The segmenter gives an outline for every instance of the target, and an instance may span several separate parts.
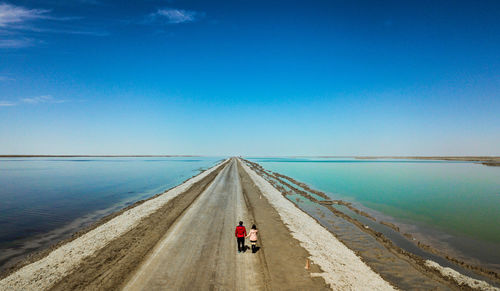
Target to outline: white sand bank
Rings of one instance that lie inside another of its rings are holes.
[[[151,214],[160,208],[173,198],[184,192],[195,183],[201,180],[215,170],[218,165],[209,169],[157,197],[126,211],[120,215],[92,230],[78,238],[54,250],[47,256],[40,260],[26,266],[13,273],[0,281],[0,290],[46,290],[72,271],[83,259],[90,256],[103,247],[112,240],[122,235],[137,225],[140,220]]]
[[[310,260],[321,267],[324,273],[314,274],[323,277],[333,290],[395,290],[392,286],[371,269],[352,251],[334,237],[329,231],[324,228],[311,217],[299,209],[268,182],[263,178],[251,169],[244,162],[240,162],[263,194],[278,212],[283,222],[289,229],[291,233],[311,255]]]
[[[484,281],[474,279],[470,277],[464,275],[448,267],[444,267],[433,261],[427,260],[425,263],[426,266],[437,270],[445,277],[451,278],[455,281],[460,285],[464,285],[474,289],[480,290],[491,291],[500,291],[500,288],[493,287]]]

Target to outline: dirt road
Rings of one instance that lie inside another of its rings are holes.
[[[213,290],[330,290],[323,278],[316,275],[322,271],[318,266],[312,264],[310,270],[304,270],[304,263],[310,255],[292,235],[280,216],[252,181],[236,159],[230,159],[167,191],[113,215],[48,251],[46,255],[19,268],[0,280],[0,290],[122,290]],[[259,229],[259,245],[263,247],[254,254],[250,251],[238,253],[233,229],[240,220],[244,221],[248,229],[255,222]]]
[[[102,221],[94,227],[58,247],[39,260],[25,266],[0,281],[0,290],[224,290],[332,290],[393,290],[392,286],[367,266],[356,255],[313,219],[295,206],[268,182],[242,162],[234,158],[208,170],[176,187],[122,211]],[[241,219],[249,229],[254,222],[259,230],[259,251],[253,255],[250,251],[238,254],[234,232],[235,226]],[[310,269],[303,268],[306,261],[311,262]],[[92,248],[91,255],[82,256]]]
[[[141,266],[126,286],[125,290],[156,290],[165,288],[178,290],[187,289],[197,290],[202,289],[224,289],[239,290],[264,289],[263,269],[259,262],[258,254],[252,254],[250,250],[243,254],[236,251],[236,242],[234,238],[234,228],[239,220],[245,221],[248,228],[253,219],[249,214],[242,193],[237,167],[236,160],[232,160],[221,172],[211,184],[169,230],[147,259]]]
[[[250,250],[243,253],[238,253],[234,233],[234,228],[239,220],[244,221],[248,229],[255,222],[254,218],[249,210],[248,200],[243,195],[237,162],[234,158],[220,173],[213,182],[175,223],[132,276],[126,286],[124,290],[157,290],[161,289],[182,290],[264,290],[273,288],[263,251],[252,254]],[[304,269],[302,265],[291,266],[301,271],[308,282],[308,287],[312,289],[322,289],[326,287],[323,281],[311,278]],[[286,288],[293,288],[293,282],[285,282],[280,286]],[[285,229],[284,225],[277,226]],[[286,269],[279,272],[286,273]]]

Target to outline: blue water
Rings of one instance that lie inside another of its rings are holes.
[[[498,269],[500,262],[500,167],[490,167],[470,162],[401,160],[374,160],[295,158],[249,158],[269,170],[284,174],[324,192],[333,199],[340,199],[352,202],[402,226],[406,231],[413,232],[439,248],[451,249],[462,258],[475,258]]]
[[[10,260],[26,253],[46,246],[69,235],[79,228],[83,227],[112,212],[120,209],[139,200],[147,198],[179,184],[204,169],[211,167],[222,158],[192,157],[150,157],[146,158],[0,158],[0,266]]]

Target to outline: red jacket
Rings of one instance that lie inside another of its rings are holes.
[[[247,235],[246,228],[243,226],[237,226],[235,232],[235,236],[238,237],[245,237]]]

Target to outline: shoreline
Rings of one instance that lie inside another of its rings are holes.
[[[41,234],[33,236],[17,242],[21,246],[14,248],[10,248],[4,249],[7,254],[5,257],[0,256],[0,278],[2,278],[3,274],[29,258],[36,257],[40,257],[40,253],[44,253],[49,249],[54,249],[54,246],[66,243],[83,234],[93,229],[114,217],[157,196],[176,187],[177,185],[164,189],[159,190],[155,189],[144,193],[150,193],[142,196],[150,196],[136,199],[125,199],[109,206],[109,207],[88,213],[69,222],[62,226]],[[179,183],[182,184],[191,178],[191,177]],[[200,172],[192,177],[201,173]]]
[[[456,161],[471,162],[475,162],[480,163],[487,166],[500,166],[500,156],[355,156],[354,158],[362,160],[370,160],[389,159],[402,160],[400,159],[415,160],[426,160],[447,161]]]
[[[293,158],[302,157],[331,158],[349,158],[361,160],[379,160],[383,159],[402,160],[417,160],[440,161],[450,161],[475,162],[486,166],[495,167],[500,167],[500,156],[292,156]],[[162,158],[171,157],[204,157],[204,155],[0,155],[0,159],[3,158],[127,158],[164,157]]]
[[[367,213],[352,206],[352,203],[339,200],[332,200],[327,195],[320,191],[312,189],[306,184],[284,175],[266,170],[259,164],[245,160],[248,164],[253,165],[253,169],[257,171],[260,175],[265,175],[272,179],[279,178],[271,183],[276,188],[285,196],[291,194],[284,186],[308,200],[327,208],[334,214],[344,219],[357,226],[360,230],[369,234],[385,245],[385,247],[398,255],[410,260],[420,268],[437,274],[447,280],[451,280],[455,285],[468,284],[471,288],[477,284],[479,279],[475,279],[468,281],[463,277],[456,281],[457,276],[451,276],[449,272],[436,268],[435,262],[431,263],[419,256],[405,250],[395,245],[392,240],[388,238],[383,234],[375,230],[347,214],[335,208],[334,205],[342,206],[365,218],[369,221],[383,225],[404,236],[419,248],[438,256],[453,264],[469,270],[498,284],[500,282],[498,273],[484,268],[463,262],[420,242],[415,243],[411,234],[401,232],[395,224],[383,221],[379,221]],[[304,189],[304,190],[299,189],[283,181],[284,178],[293,184]],[[291,201],[298,206],[299,201]],[[309,215],[314,216],[311,212]]]
[[[46,290],[83,290],[92,289],[107,290],[125,287],[131,277],[159,245],[163,237],[174,231],[173,237],[186,237],[178,234],[180,221],[185,220],[187,213],[195,211],[196,220],[201,222],[198,217],[200,207],[205,210],[206,204],[202,201],[214,197],[220,187],[239,183],[239,179],[229,180],[220,176],[226,176],[230,168],[232,172],[239,167],[236,160],[231,168],[226,160],[204,172],[205,176],[201,174],[191,179],[191,186],[187,187],[185,182],[170,191],[182,188],[166,198],[164,193],[148,200],[139,202],[130,209],[115,213],[92,230],[86,232],[70,241],[63,242],[48,250],[49,254],[17,269],[0,280],[0,290],[25,290],[29,289]],[[264,284],[272,290],[284,285],[288,289],[301,285],[306,290],[329,290],[323,279],[310,274],[321,271],[317,265],[311,265],[311,269],[304,269],[303,263],[306,258],[297,254],[304,251],[299,242],[293,242],[291,235],[283,223],[261,215],[263,209],[272,207],[262,196],[251,190],[255,185],[247,181],[239,186],[245,188],[244,197],[235,199],[240,206],[236,207],[238,213],[247,205],[262,231],[260,239],[264,241],[264,248],[258,252],[265,274]],[[129,212],[143,211],[147,204],[157,209],[150,214],[140,217],[137,225],[129,227],[129,231],[123,232],[119,236],[111,234],[98,237],[91,234],[111,225],[113,230],[131,219]],[[177,281],[184,280],[187,274],[195,274],[199,271],[204,274],[213,267],[213,260],[206,261],[206,256],[202,256],[206,262],[201,262],[202,269],[196,263],[194,268],[176,277]],[[211,206],[219,215],[208,215],[213,218],[221,217],[220,210],[225,209],[235,212],[233,207],[220,208],[221,204],[216,204]],[[187,261],[193,256],[191,251],[168,253],[180,255],[182,259]],[[235,244],[234,240],[222,235],[213,237],[222,239],[225,244]],[[217,225],[228,226],[233,233],[234,218],[230,218],[230,223],[221,223]],[[189,239],[189,242],[198,242],[205,252],[205,241]],[[201,279],[202,286],[209,286],[211,282]],[[289,246],[283,250],[282,241],[289,241]],[[264,262],[273,257],[273,265],[268,265]],[[272,211],[265,211],[266,214],[277,217]],[[250,271],[245,268],[240,274],[246,274]],[[89,253],[87,248],[95,248],[93,252]],[[242,281],[222,276],[228,280]],[[190,232],[189,228],[182,228],[186,232]],[[247,252],[248,258],[252,258],[252,254]],[[231,248],[224,246],[224,252]],[[211,246],[221,245],[212,242]],[[82,239],[88,243],[81,244]],[[231,252],[235,257],[239,254]],[[226,253],[222,258],[228,258]],[[223,196],[222,201],[228,200]],[[82,256],[81,252],[87,252]]]
[[[318,200],[302,190],[294,189],[298,191],[308,199],[316,203],[318,203],[356,224],[360,227],[365,227],[361,221],[357,221],[354,217],[337,209],[333,209],[330,205],[340,205],[344,206],[353,212],[365,218],[374,223],[380,224],[391,229],[404,237],[411,243],[422,250],[445,259],[452,263],[461,267],[472,271],[479,275],[484,276],[496,280],[496,284],[500,284],[500,273],[498,269],[488,267],[480,262],[479,258],[466,258],[462,253],[459,257],[460,251],[451,247],[451,246],[445,251],[441,248],[421,238],[425,234],[409,231],[408,227],[416,227],[413,225],[399,223],[391,217],[361,205],[353,206],[353,203],[340,200],[333,200],[323,192],[313,189],[308,185],[285,175],[273,172],[274,176],[290,181],[291,183],[299,186],[306,191],[312,193],[321,197],[324,201]],[[373,235],[380,236],[380,232],[375,229]],[[389,236],[388,240],[393,240]],[[369,233],[373,230],[367,230]],[[371,215],[367,211],[372,213]]]
[[[445,161],[468,162],[473,162],[484,165],[493,167],[500,166],[500,156],[340,156],[320,155],[315,156],[257,156],[260,158],[308,158],[331,159],[344,159],[367,160],[380,160],[384,159],[397,160],[411,160],[434,161]],[[254,156],[248,156],[245,158],[257,158]]]
[[[174,171],[175,178],[164,181],[158,178],[158,183],[140,184],[123,187],[119,191],[111,190],[121,195],[116,195],[105,201],[99,200],[105,203],[95,203],[90,207],[80,208],[84,209],[76,215],[72,213],[68,215],[61,215],[56,224],[50,226],[45,228],[36,229],[36,235],[31,232],[27,232],[15,239],[6,238],[0,252],[0,278],[7,272],[21,263],[26,260],[31,260],[41,257],[39,253],[43,253],[48,249],[54,249],[54,245],[58,245],[62,242],[66,243],[74,239],[75,235],[85,233],[120,213],[171,190],[204,172],[207,169],[218,165],[224,161],[224,159],[213,158],[208,160],[208,162],[198,163],[201,167],[191,167],[192,170],[185,171],[180,175],[176,175]],[[23,216],[12,216],[12,219],[20,219],[22,222]],[[72,187],[65,187],[62,191],[71,191]],[[82,186],[82,192],[87,192],[87,186]],[[89,185],[90,191],[94,191],[93,185]],[[36,191],[40,193],[40,188],[31,188]],[[62,189],[58,184],[53,185]],[[13,233],[16,228],[11,228]],[[103,192],[104,195],[108,193]]]
[[[0,277],[0,289],[4,286],[22,286],[21,289],[25,289],[32,284],[31,279],[37,278],[41,280],[37,283],[51,286],[50,284],[55,282],[85,258],[90,256],[109,241],[119,236],[134,227],[143,218],[154,212],[160,207],[166,204],[171,200],[184,193],[193,185],[199,182],[207,176],[221,167],[228,160],[223,160],[211,167],[196,175],[187,179],[182,183],[163,192],[155,195],[147,199],[138,201],[133,204],[102,218],[88,227],[76,232],[70,237],[42,250],[28,255],[27,257],[8,269],[1,272]],[[65,257],[73,258],[73,260],[65,260]],[[47,273],[41,278],[38,274]],[[61,268],[65,270],[61,272]]]
[[[312,195],[289,184],[280,179],[279,183],[283,185],[276,184],[273,180],[273,186],[282,192],[283,196],[291,194],[283,186],[288,188],[305,198],[317,204],[327,208],[336,215],[343,218],[357,226],[362,231],[368,233],[382,243],[389,249],[401,256],[414,262],[418,267],[434,273],[438,274],[446,280],[450,280],[457,285],[461,285],[461,283],[468,284],[471,288],[479,283],[480,279],[475,279],[469,280],[469,277],[464,276],[450,275],[449,268],[436,268],[437,263],[427,260],[411,252],[409,252],[395,245],[392,241],[383,234],[375,230],[347,214],[333,207],[333,205],[339,205],[347,207],[350,210],[374,223],[378,223],[387,227],[406,237],[408,240],[413,241],[413,235],[406,233],[401,233],[398,227],[392,223],[383,221],[378,221],[373,217],[364,211],[356,209],[351,203],[340,200],[331,200],[327,195],[320,191],[312,189],[306,184],[284,175],[266,170],[257,163],[252,162],[245,160],[255,170],[261,175],[266,175],[272,179],[283,178],[311,193]],[[441,257],[454,264],[470,270],[481,276],[494,281],[496,285],[500,282],[498,273],[481,267],[465,263],[424,244],[417,242],[418,248],[432,253]]]
[[[6,273],[0,274],[0,289],[29,289],[33,287],[58,290],[96,288],[109,289],[124,285],[129,277],[158,244],[164,235],[191,209],[208,187],[212,187],[216,178],[226,167],[232,159],[226,159],[181,184],[145,200],[139,201],[117,212],[110,214],[89,227],[74,234],[69,238],[31,256]],[[360,222],[349,221],[357,226],[357,230],[383,243],[389,251],[403,259],[399,264],[413,262],[412,272],[397,274],[408,282],[398,283],[387,273],[378,269],[357,250],[353,249],[335,230],[326,226],[320,214],[312,214],[298,206],[299,198],[314,200],[331,213],[348,220],[347,216],[333,206],[344,207],[354,213],[392,229],[398,226],[377,220],[348,202],[329,200],[325,194],[289,177],[279,174],[281,179],[286,179],[287,187],[294,188],[303,198],[297,197],[297,203],[287,198],[282,186],[270,182],[261,174],[265,170],[257,164],[240,159],[238,163],[242,171],[248,174],[246,189],[258,188],[261,194],[254,191],[251,197],[244,193],[244,201],[253,212],[260,211],[260,216],[254,217],[265,233],[264,224],[276,225],[268,216],[262,216],[263,203],[268,203],[282,219],[277,223],[287,227],[288,232],[307,253],[312,263],[309,276],[324,279],[331,288],[360,288],[369,286],[370,289],[386,290],[396,287],[402,289],[414,288],[435,289],[430,286],[446,286],[456,289],[500,290],[464,276],[427,260],[415,257],[391,245],[388,239]],[[275,231],[270,230],[269,240],[263,236],[263,248],[259,255],[284,261],[283,267],[266,265],[266,271],[281,276],[291,254],[289,249],[283,250],[279,242],[275,250],[271,247]],[[390,260],[379,259],[378,266],[391,269],[396,268]],[[292,267],[304,272],[303,258]],[[252,169],[256,165],[263,170]],[[428,282],[420,282],[419,277]]]
[[[371,290],[394,290],[393,286],[374,271],[351,250],[338,240],[335,236],[322,226],[311,216],[297,207],[290,201],[283,196],[281,192],[274,187],[258,173],[244,162],[241,163],[243,168],[249,175],[262,194],[276,210],[280,216],[283,222],[291,232],[294,238],[300,241],[302,246],[309,252],[311,261],[319,266],[323,272],[314,275],[323,277],[333,290],[349,289],[356,290],[369,288]]]
[[[202,155],[0,155],[0,158],[31,158],[48,157],[46,158],[57,157],[67,158],[78,157],[112,157],[110,158],[119,157],[205,157]]]
[[[318,268],[314,264],[310,271],[303,267],[308,254],[298,241],[294,239],[269,202],[260,195],[255,185],[241,167],[239,161],[232,158],[206,189],[181,214],[126,281],[123,290],[232,290],[330,290],[322,278],[312,277],[310,272],[317,272]],[[247,229],[254,223],[259,227],[258,251],[254,253],[249,251],[236,252],[236,242],[234,238],[234,227],[240,219],[245,222]]]

